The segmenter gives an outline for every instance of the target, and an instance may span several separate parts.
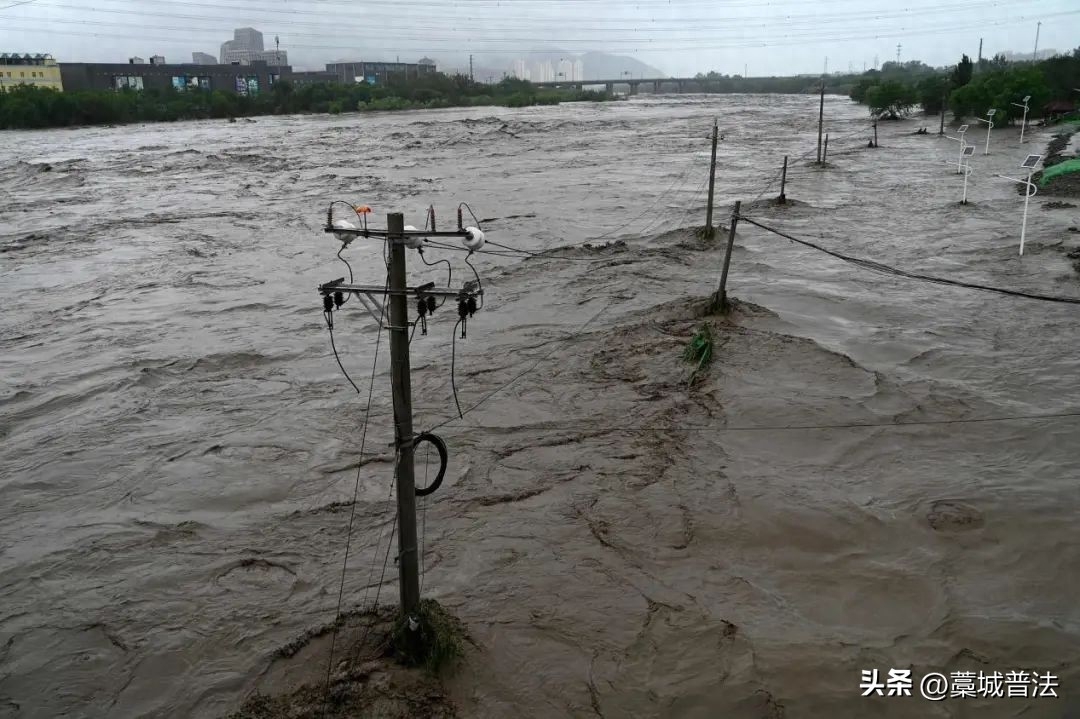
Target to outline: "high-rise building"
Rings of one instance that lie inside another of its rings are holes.
[[[556,79],[555,70],[550,60],[536,64],[536,74],[538,82],[552,82]]]
[[[253,28],[246,28],[234,29],[234,41],[251,50],[260,52],[264,50],[264,41],[263,34]]]
[[[192,52],[193,64],[206,65],[214,65],[218,64],[218,59],[212,55],[202,52]]]
[[[574,80],[574,65],[572,61],[564,58],[559,61],[558,66],[557,77],[556,79],[560,81],[570,81]]]
[[[573,62],[573,80],[577,80],[580,81],[585,79],[584,69],[584,65],[582,60],[578,59]]]
[[[287,51],[275,49],[265,51],[262,33],[252,28],[241,28],[234,30],[234,39],[222,44],[220,52],[220,64],[233,64],[248,65],[256,61],[264,61],[273,66],[283,66],[288,64]]]
[[[531,79],[529,69],[525,60],[519,59],[514,61],[513,70],[513,76],[518,79],[527,81]]]

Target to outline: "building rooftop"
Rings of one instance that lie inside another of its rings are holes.
[[[44,64],[50,61],[54,61],[53,55],[45,53],[39,53],[32,55],[28,53],[21,54],[17,53],[5,53],[0,53],[0,64],[14,64],[19,65]]]

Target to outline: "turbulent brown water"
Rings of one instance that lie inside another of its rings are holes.
[[[422,506],[424,589],[463,619],[478,648],[449,686],[462,716],[895,717],[1080,716],[1080,418],[880,427],[876,424],[1080,412],[1080,331],[1075,306],[1005,297],[871,273],[742,224],[728,285],[743,304],[727,322],[716,318],[715,364],[693,388],[680,357],[718,275],[723,251],[678,229],[703,223],[710,121],[719,116],[718,222],[738,198],[748,215],[839,251],[922,272],[1028,291],[1080,296],[1066,253],[1078,244],[1076,209],[1031,209],[1026,256],[1017,257],[1021,201],[1007,180],[1027,152],[1012,129],[995,132],[989,157],[975,156],[969,207],[960,207],[955,142],[912,134],[918,123],[882,124],[880,149],[868,150],[865,109],[832,97],[826,107],[831,167],[821,171],[793,158],[786,209],[749,202],[773,197],[782,155],[802,156],[816,141],[816,97],[681,97],[515,110],[494,108],[338,117],[301,117],[4,134],[0,166],[0,716],[215,716],[238,707],[278,648],[333,618],[365,401],[342,378],[330,350],[316,285],[346,273],[321,228],[330,199],[362,202],[420,225],[429,203],[449,225],[456,202],[469,201],[492,240],[561,258],[475,257],[487,301],[456,345],[459,397],[466,408],[535,364],[533,370],[441,433],[452,450],[447,485]],[[347,608],[373,599],[392,519],[389,378],[383,343],[345,596]],[[932,671],[1040,669],[1059,674],[1061,699],[860,698],[861,669]],[[418,429],[454,416],[450,374],[452,311],[439,312],[411,344]],[[338,313],[335,337],[352,377],[366,390],[377,332],[358,307]],[[381,247],[361,240],[347,254],[361,282],[382,283]],[[460,253],[426,253],[454,261],[454,285],[472,277]],[[410,254],[414,281],[446,280]],[[397,600],[393,558],[381,600]],[[736,429],[779,426],[863,425],[817,429]]]

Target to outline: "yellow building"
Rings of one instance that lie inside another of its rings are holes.
[[[0,92],[21,84],[51,88],[59,91],[63,90],[61,74],[59,65],[51,55],[41,54],[36,55],[0,53]]]

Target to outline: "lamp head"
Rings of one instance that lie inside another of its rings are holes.
[[[358,229],[355,224],[347,220],[342,219],[338,219],[333,221],[333,228],[336,230],[354,230]],[[343,232],[333,232],[334,236],[345,246],[347,246],[355,239],[355,235]]]

